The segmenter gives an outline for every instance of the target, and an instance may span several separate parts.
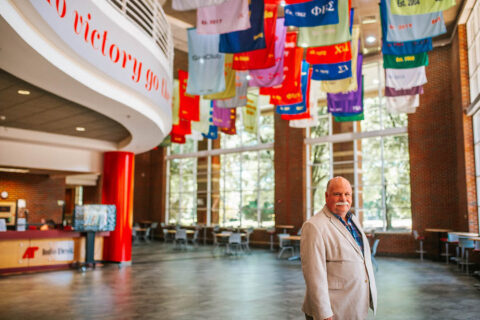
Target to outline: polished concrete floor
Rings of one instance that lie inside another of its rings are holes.
[[[73,270],[0,277],[0,319],[193,319],[305,319],[300,309],[304,293],[304,284],[299,261],[277,260],[274,253],[264,250],[254,250],[251,255],[232,256],[212,255],[210,246],[184,251],[177,251],[162,243],[152,243],[133,246],[133,266],[120,268],[113,265],[83,272]],[[480,319],[480,292],[474,286],[478,281],[438,262],[421,262],[412,259],[378,258],[379,266],[377,281],[379,296],[379,306],[376,319]]]

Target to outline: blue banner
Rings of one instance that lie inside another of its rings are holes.
[[[202,133],[202,136],[208,139],[210,139],[214,140],[218,138],[218,127],[214,125],[210,125],[208,134],[206,134]]]
[[[382,31],[385,39],[389,42],[402,42],[418,40],[434,37],[446,33],[446,29],[443,16],[443,12],[436,12],[418,15],[405,16],[392,14],[390,8],[390,0],[381,0],[380,5],[382,25]]]
[[[310,65],[306,61],[302,61],[301,80],[301,87],[302,95],[303,99],[301,103],[294,104],[288,105],[277,105],[276,112],[279,114],[298,114],[303,113],[307,111],[307,95],[309,76],[309,69]]]
[[[313,1],[289,5],[284,6],[285,24],[286,26],[309,27],[324,25],[339,24],[338,7],[338,0],[313,0]]]
[[[388,42],[384,41],[382,44],[382,53],[392,55],[410,55],[427,52],[431,51],[433,49],[432,42],[432,38],[426,38],[426,39],[404,42]]]
[[[319,80],[323,81],[338,80],[344,79],[352,77],[352,64],[351,60],[349,61],[332,64],[319,64],[313,65],[312,80]]]
[[[223,34],[220,35],[220,40],[219,51],[223,53],[237,53],[267,48],[266,45],[264,31],[264,4],[263,0],[252,0],[249,7],[250,11],[250,21],[251,27],[246,30],[239,31]]]

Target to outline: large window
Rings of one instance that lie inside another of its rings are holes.
[[[352,209],[363,221],[364,229],[389,230],[411,230],[410,175],[408,149],[408,137],[406,131],[408,117],[404,114],[390,114],[386,112],[385,100],[382,96],[382,87],[384,86],[383,69],[380,63],[365,64],[363,73],[365,86],[364,115],[365,120],[342,125],[334,122],[333,117],[328,113],[325,106],[319,108],[319,126],[310,129],[307,151],[309,155],[310,178],[307,187],[310,192],[307,216],[312,215],[322,208],[325,202],[324,194],[327,182],[331,177],[339,175],[347,177],[351,181],[354,193],[354,201]]]
[[[258,121],[258,134],[253,134],[245,131],[243,127],[242,115],[242,108],[237,108],[236,135],[220,134],[220,149],[208,148],[207,153],[220,157],[220,166],[213,165],[210,157],[208,168],[203,161],[201,166],[198,158],[206,156],[197,150],[197,142],[187,139],[187,144],[183,145],[173,144],[169,149],[170,154],[167,158],[169,170],[168,177],[168,186],[166,211],[169,223],[188,224],[195,224],[197,220],[197,211],[204,207],[207,212],[207,217],[212,217],[212,210],[218,210],[218,225],[232,227],[266,227],[274,225],[274,181],[273,150],[274,130],[273,109],[263,100],[258,102],[262,109]],[[208,205],[201,199],[204,194],[212,199],[212,203]],[[204,186],[210,184],[209,188]]]

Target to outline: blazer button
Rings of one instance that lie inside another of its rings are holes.
[[[365,283],[368,283],[368,280],[366,278]]]

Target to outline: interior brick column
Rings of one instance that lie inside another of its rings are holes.
[[[197,163],[197,222],[201,224],[207,224],[207,200],[208,180],[207,176],[208,170],[208,160],[207,156],[202,158],[198,158]],[[221,168],[220,161],[220,156],[213,156],[211,159],[211,213],[211,224],[218,224],[219,222],[220,185],[220,172]],[[203,141],[198,142],[198,151],[208,150],[208,140],[204,139]],[[212,140],[212,149],[220,149],[220,136],[217,140]]]

